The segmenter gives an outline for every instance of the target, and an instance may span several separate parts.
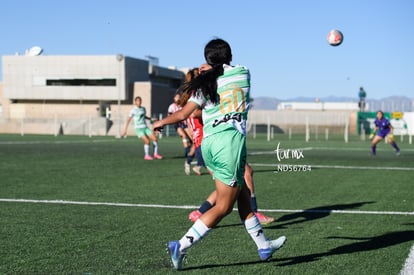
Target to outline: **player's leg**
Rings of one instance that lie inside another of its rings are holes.
[[[186,250],[203,238],[222,218],[232,211],[233,206],[238,196],[240,189],[238,185],[233,181],[235,168],[241,166],[235,161],[240,159],[235,155],[240,153],[242,148],[231,140],[236,136],[234,134],[214,135],[204,140],[202,148],[203,157],[208,168],[214,172],[216,191],[216,204],[199,218],[182,238],[178,241],[169,242],[169,249],[174,266],[180,267],[182,259],[182,255],[186,253]],[[228,185],[221,180],[222,178],[228,182]]]
[[[153,132],[149,129],[147,127],[148,131],[147,134],[149,139],[152,141],[153,145],[153,154],[154,158],[158,159],[162,159],[163,158],[158,152],[158,142],[157,138]]]
[[[250,193],[251,203],[251,205],[253,212],[257,212],[257,203],[254,190],[253,175],[253,171],[250,165],[246,163],[244,177],[245,182],[248,189]]]
[[[213,175],[215,179],[216,195],[215,205],[199,218],[209,227],[213,227],[226,215],[231,212],[240,190],[240,186],[236,184],[243,181],[246,153],[245,143],[246,138],[237,131],[227,131],[217,135],[213,135],[203,139],[203,143],[201,147],[203,159],[209,170],[213,171]]]
[[[253,171],[252,167],[247,163],[246,162],[244,177],[245,182],[247,187],[250,194],[250,201],[252,210],[255,214],[259,220],[261,224],[265,225],[266,224],[272,223],[275,219],[273,217],[269,217],[263,214],[258,211],[257,202],[254,190]]]
[[[396,143],[394,139],[394,136],[392,134],[388,134],[390,135],[387,135],[387,138],[389,143],[395,150],[396,155],[398,156],[400,154],[400,150]]]
[[[216,199],[216,191],[213,191],[206,200],[200,206],[197,210],[192,211],[189,215],[189,219],[194,222],[203,214],[209,210],[215,203]],[[197,166],[193,167],[193,171],[198,175],[201,175],[200,167],[205,167],[204,159],[203,159],[201,150],[201,146],[200,146],[196,148],[195,154],[197,158]],[[209,170],[207,171],[211,174]]]
[[[149,139],[145,134],[142,134],[141,137],[140,137],[144,144],[144,152],[145,154],[144,159],[147,160],[152,160],[154,159],[150,156],[149,151],[150,140]]]
[[[378,135],[376,135],[373,139],[371,145],[371,153],[374,157],[376,154],[376,145],[384,138]]]
[[[216,187],[217,195],[216,204],[199,219],[195,222],[183,237],[178,241],[170,241],[168,244],[168,249],[175,269],[182,269],[182,261],[187,252],[187,250],[207,235],[212,228],[226,215],[232,210],[233,205],[239,194],[239,186],[229,186],[216,179]]]
[[[190,175],[191,163],[195,155],[195,150],[193,144],[190,145],[190,150],[187,154],[185,164],[185,173],[186,175]]]
[[[187,138],[190,142],[192,145],[193,141],[193,133],[192,129],[185,124],[183,127],[184,132]]]
[[[185,123],[183,123],[183,128],[186,139],[187,140],[189,141],[188,148],[189,146],[189,153],[188,151],[187,156],[190,160],[191,159],[188,163],[192,163],[191,162],[195,155],[195,148],[193,142],[193,133],[191,128]]]
[[[186,157],[190,149],[191,141],[189,137],[187,135],[182,127],[177,127],[176,129],[177,133],[181,138],[183,143],[183,147],[184,147],[186,151],[185,150]]]
[[[201,150],[201,146],[197,146],[199,147],[195,148],[195,156],[197,160],[197,165],[193,167],[193,171],[198,175],[200,176],[201,174],[201,168],[206,166],[203,159]]]
[[[238,196],[240,190],[238,186],[231,186],[227,185],[220,181],[221,180],[216,179],[215,182],[216,188],[215,192],[216,200],[214,205],[206,212],[200,218],[207,227],[211,228],[217,225],[221,220],[223,218],[228,214],[232,212],[233,206]]]
[[[245,140],[240,140],[241,146],[240,144],[241,149],[239,152],[239,158],[232,160],[238,164],[235,168],[235,173],[237,182],[240,189],[237,199],[237,203],[238,211],[240,219],[244,222],[245,227],[247,231],[253,240],[256,244],[259,250],[259,256],[261,250],[270,248],[270,241],[266,238],[261,225],[258,219],[254,214],[251,203],[250,193],[248,189],[244,179],[246,174],[246,167],[251,167],[247,165],[246,158]],[[247,172],[251,175],[252,171]],[[268,257],[266,253],[266,260]],[[232,142],[236,142],[236,138],[235,140]]]
[[[216,196],[217,194],[215,190],[208,196],[208,197],[200,206],[197,210],[192,211],[189,215],[189,219],[193,222],[194,222],[198,219],[211,208],[215,204],[216,200]]]
[[[190,164],[187,163],[187,158],[189,155],[191,148],[191,142],[189,138],[182,127],[181,126],[177,126],[176,128],[177,134],[181,137],[183,144],[183,145],[185,152],[185,157],[186,159],[184,163],[184,170],[187,175],[191,174],[190,173],[190,168],[191,170]]]
[[[240,192],[237,200],[238,204],[239,215],[241,219],[244,223],[246,230],[249,234],[257,246],[260,259],[265,261],[271,258],[274,252],[283,246],[286,240],[286,236],[282,236],[277,239],[271,241],[267,239],[264,233],[262,226],[257,218],[254,214],[251,208],[250,201],[250,197],[248,189],[244,186]]]

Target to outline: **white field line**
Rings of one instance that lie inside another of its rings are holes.
[[[338,169],[350,169],[371,170],[391,170],[410,171],[414,171],[414,167],[391,167],[375,166],[377,167],[371,166],[354,166],[334,165],[322,165],[302,164],[293,164],[291,165],[301,166],[305,166],[303,165],[309,166],[312,168],[317,168]],[[278,164],[279,165],[290,165],[287,163],[277,163],[273,164],[255,163],[248,163],[252,166],[273,167],[276,169]]]
[[[339,151],[337,150],[356,151],[365,151],[370,152],[370,143],[366,148],[352,147],[345,147],[347,146],[339,147],[312,147],[313,150],[332,150]],[[386,147],[384,148],[378,148],[377,146],[377,150],[383,151],[387,151],[388,150],[392,152],[393,152],[393,149],[384,145]],[[414,150],[414,149],[410,148],[406,148],[401,151],[406,151],[413,152]]]
[[[75,140],[71,141],[67,140],[65,141],[0,141],[0,145],[14,145],[37,144],[58,144],[81,143],[87,143],[92,142],[97,143],[112,142],[115,140]],[[296,150],[308,151],[313,150],[333,150],[338,151],[342,150],[351,151],[365,151],[370,152],[370,148],[350,147],[342,146],[344,147],[313,147],[293,148]],[[263,151],[249,152],[248,155],[266,155],[275,154],[274,150],[270,151]],[[413,152],[414,150],[410,148],[406,148],[401,152]],[[282,148],[278,151],[282,152],[290,149],[282,149]],[[382,151],[384,148],[377,148],[377,151]]]
[[[402,275],[410,275],[414,274],[414,245],[413,245],[410,250],[410,252],[408,256],[402,269],[399,274]]]
[[[129,207],[137,207],[158,208],[189,209],[193,209],[198,207],[196,206],[190,206],[168,205],[146,204],[119,203],[99,202],[86,202],[76,201],[54,200],[43,200],[21,199],[0,199],[0,202],[29,203],[57,204],[78,205],[106,206]],[[281,212],[298,213],[302,212],[315,213],[328,213],[351,214],[357,214],[380,215],[414,215],[414,212],[383,211],[363,211],[341,210],[305,210],[267,209],[261,209],[261,212]],[[414,274],[414,247],[413,245],[402,269],[400,272],[400,275],[409,275]]]
[[[363,166],[353,166],[333,165],[311,165],[311,167],[320,168],[340,169],[351,169],[370,170],[391,170],[410,171],[414,171],[414,167],[383,167]]]
[[[149,204],[122,203],[102,202],[91,202],[79,201],[57,200],[45,200],[23,199],[14,199],[0,198],[0,202],[23,203],[30,203],[53,204],[80,205],[105,206],[130,207],[157,208],[184,209],[193,209],[198,208],[198,206],[190,205],[171,205]],[[344,210],[331,210],[327,209],[325,210],[321,209],[317,210],[305,210],[307,209],[300,210],[278,209],[261,209],[262,212],[301,213],[301,212],[310,213],[327,213],[350,214],[355,214],[378,215],[405,215],[414,216],[414,212],[388,211],[366,211]],[[238,210],[235,207],[234,210]]]
[[[325,150],[332,151],[330,150],[341,151],[345,150],[348,151],[365,151],[370,154],[370,147],[364,148],[352,147],[348,147],[344,146],[342,147],[310,147],[286,149],[279,149],[279,153],[288,150],[293,150],[291,149],[298,150],[306,151],[315,150]],[[248,152],[248,155],[273,155],[275,154],[275,150],[271,151],[258,151]],[[403,152],[413,152],[414,150],[410,148],[406,148],[401,151]],[[385,151],[388,149],[384,148],[377,148],[377,151]],[[391,148],[387,148],[391,151],[392,152]]]
[[[0,141],[0,145],[23,145],[42,144],[60,144],[87,143],[91,143],[112,142],[115,140],[75,140],[71,141],[67,140],[68,141]]]

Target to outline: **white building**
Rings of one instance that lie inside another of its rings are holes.
[[[285,110],[306,111],[359,111],[358,102],[282,102],[277,105],[277,110]]]
[[[14,56],[2,56],[3,81],[0,85],[0,105],[2,110],[0,117],[3,121],[0,127],[0,132],[14,132],[12,125],[18,121],[25,120],[27,129],[30,122],[36,120],[74,120],[94,120],[105,119],[105,110],[110,110],[114,124],[123,123],[121,119],[126,117],[135,97],[141,96],[148,115],[159,114],[166,114],[168,106],[171,102],[176,90],[182,83],[184,79],[184,72],[173,68],[166,68],[151,64],[148,60],[139,59],[121,55],[87,56],[76,56],[16,55]]]

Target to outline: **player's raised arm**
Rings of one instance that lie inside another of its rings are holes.
[[[153,126],[153,130],[159,129],[164,127],[164,126],[169,124],[173,124],[186,119],[191,115],[194,110],[198,109],[199,106],[196,103],[189,101],[182,109],[168,116],[161,120],[154,122]]]

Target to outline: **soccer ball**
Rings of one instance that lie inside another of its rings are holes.
[[[341,31],[337,30],[332,30],[328,33],[327,38],[327,40],[330,45],[333,46],[339,46],[343,41],[343,35]]]

